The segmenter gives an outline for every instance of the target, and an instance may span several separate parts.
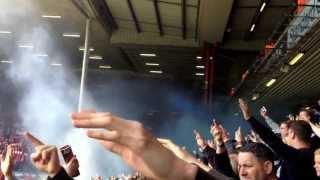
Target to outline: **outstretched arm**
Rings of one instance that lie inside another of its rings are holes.
[[[241,110],[243,114],[244,119],[248,122],[254,131],[260,136],[263,141],[267,144],[280,156],[285,159],[290,158],[296,155],[299,151],[283,143],[281,139],[276,135],[272,132],[272,130],[264,125],[258,121],[252,116],[251,111],[247,103],[243,99],[239,99],[239,105]]]
[[[126,120],[108,113],[86,112],[72,113],[72,121],[75,127],[82,128],[88,128],[87,133],[88,137],[96,140],[103,145],[106,149],[119,155],[130,166],[137,171],[141,172],[146,176],[152,179],[181,180],[193,180],[202,177],[203,180],[222,180],[214,177],[203,171],[195,165],[187,163],[179,158],[166,148],[149,132],[144,128],[142,124],[136,121]]]

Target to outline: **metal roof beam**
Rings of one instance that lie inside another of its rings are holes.
[[[186,25],[187,27],[186,20],[187,17],[186,12],[186,0],[182,0],[182,7],[181,5],[182,9],[182,35],[183,39],[186,39],[187,33],[187,29]]]
[[[131,15],[133,20],[135,24],[136,30],[138,33],[141,33],[141,29],[140,25],[136,16],[136,14],[133,7],[131,0],[127,0],[127,2]]]
[[[160,35],[161,36],[163,36],[164,35],[162,23],[160,12],[158,2],[158,0],[153,0],[155,10],[157,22]]]

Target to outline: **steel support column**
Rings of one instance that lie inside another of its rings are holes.
[[[86,22],[86,23],[85,42],[83,54],[82,72],[81,77],[80,90],[78,106],[78,110],[79,112],[82,110],[84,94],[85,89],[85,85],[87,73],[88,63],[88,59],[90,51],[89,52],[90,37],[91,19],[87,19]]]

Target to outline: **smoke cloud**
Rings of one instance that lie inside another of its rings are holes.
[[[11,57],[14,62],[7,71],[7,75],[21,93],[18,105],[19,116],[25,130],[29,131],[46,143],[55,145],[59,147],[69,143],[79,160],[81,176],[77,179],[86,180],[95,175],[101,175],[105,177],[131,172],[129,168],[122,162],[120,158],[104,150],[100,145],[86,137],[83,130],[73,128],[70,119],[70,113],[76,111],[78,99],[80,78],[68,65],[69,60],[64,53],[56,44],[56,39],[50,34],[51,30],[49,24],[36,25],[18,37],[17,42],[33,44],[34,48],[21,48]],[[225,99],[214,105],[214,109],[220,110],[212,113],[201,103],[190,98],[193,95],[182,88],[177,88],[174,82],[161,79],[155,80],[139,76],[133,76],[119,72],[107,72],[102,75],[106,77],[102,82],[89,82],[93,79],[88,78],[88,90],[85,99],[85,106],[103,111],[109,111],[126,118],[139,120],[156,135],[169,138],[181,145],[187,146],[189,150],[196,148],[192,133],[192,129],[198,129],[209,137],[209,126],[213,117],[219,119],[235,119],[226,115],[231,112],[233,116],[233,110],[225,111],[223,103]],[[30,1],[20,0],[15,3],[8,3],[9,1],[0,1],[0,6],[4,7],[0,17],[1,22],[15,23],[13,20],[21,21],[22,17],[35,14],[37,8],[35,4]],[[237,120],[230,120],[231,124],[227,129],[236,129]],[[48,57],[40,57],[35,54],[51,52]],[[23,11],[16,9],[22,5],[27,8]],[[62,63],[62,66],[51,66],[51,63]],[[88,76],[95,75],[89,72]],[[9,22],[8,17],[12,17]]]
[[[100,175],[106,176],[119,174],[123,172],[128,172],[129,170],[118,157],[104,150],[100,145],[86,137],[83,130],[74,128],[71,123],[70,118],[70,113],[76,111],[79,92],[79,78],[71,69],[68,64],[69,60],[65,55],[63,51],[57,47],[56,41],[56,37],[52,37],[50,24],[45,24],[33,26],[23,33],[19,32],[15,32],[16,43],[14,48],[15,52],[10,58],[13,62],[6,71],[7,75],[21,93],[17,109],[24,130],[29,131],[46,143],[56,145],[58,148],[68,143],[72,147],[74,152],[79,160],[81,176],[76,179],[89,179],[91,176]],[[20,21],[25,16],[33,16],[36,12],[36,5],[30,1],[22,1],[11,2],[7,1],[0,1],[4,11],[0,15],[2,22],[7,22],[8,26],[16,24],[20,22],[22,28],[24,21]],[[86,102],[85,106],[93,108],[97,107],[91,99],[89,93],[87,93]],[[28,48],[18,48],[22,44],[32,46]],[[63,66],[52,66],[51,63],[61,63]],[[50,52],[49,56],[37,56],[40,54],[45,54]],[[26,7],[22,10],[16,7]]]

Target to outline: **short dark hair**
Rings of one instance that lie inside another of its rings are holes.
[[[281,122],[280,125],[282,124],[286,124],[284,125],[288,126],[288,123],[294,120],[285,120]]]
[[[271,161],[273,165],[274,157],[274,155],[270,148],[269,148],[265,145],[261,143],[247,143],[247,144],[243,146],[243,147],[239,149],[239,152],[248,152],[254,154],[254,155],[258,160],[265,161]]]
[[[288,124],[288,129],[289,129],[293,130],[297,137],[302,141],[307,142],[305,143],[310,143],[312,132],[311,126],[306,122],[301,120],[297,120],[299,121],[290,121]]]

